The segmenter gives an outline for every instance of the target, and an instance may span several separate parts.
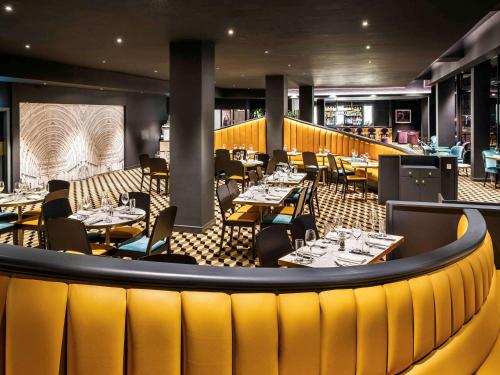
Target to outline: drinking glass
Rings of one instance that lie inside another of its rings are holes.
[[[4,191],[5,185],[4,186],[4,181],[0,181],[0,193]]]
[[[358,250],[359,246],[359,240],[362,234],[363,233],[361,224],[359,220],[355,220],[352,225],[352,234],[356,241],[356,247]]]
[[[135,212],[136,203],[136,199],[135,198],[131,198],[129,201],[130,212],[131,214]]]
[[[287,149],[287,145],[284,145],[283,150],[286,151],[287,151],[288,147]]]
[[[386,232],[386,223],[384,219],[380,218],[378,222],[379,228],[379,237],[383,238],[387,237]]]
[[[371,248],[370,235],[369,237],[368,233],[363,233],[362,236],[362,252],[366,254],[367,255],[371,255]]]
[[[226,144],[222,144],[222,149],[226,149]]]
[[[250,144],[249,147],[249,151],[253,151],[253,144]]]
[[[248,184],[248,191],[250,191],[255,185],[256,184],[252,181],[249,181]]]
[[[127,206],[129,202],[129,196],[128,192],[125,192],[121,194],[121,203],[125,206]]]
[[[112,222],[113,212],[113,207],[111,205],[107,205],[106,208],[105,213],[106,211],[106,216],[105,221],[108,223]]]
[[[89,210],[91,208],[91,204],[90,197],[88,195],[84,195],[83,198],[82,202],[82,206],[85,211]]]
[[[294,146],[292,150],[295,154],[297,152],[297,148]]]
[[[369,215],[369,222],[371,223],[372,235],[375,235],[376,231],[376,226],[379,220],[378,218],[378,214],[377,210],[373,209],[371,209]]]
[[[334,231],[332,224],[328,222],[327,221],[324,225],[323,235],[325,239],[328,239],[329,235]]]
[[[233,149],[237,149],[238,146],[236,145],[238,144],[234,144],[233,147]]]
[[[241,150],[242,148],[244,151],[245,147],[245,144],[242,144],[241,146]]]
[[[17,198],[19,198],[19,194],[21,191],[21,182],[17,181],[16,183],[15,181],[14,188],[14,192]]]
[[[307,229],[305,233],[305,242],[307,245],[309,249],[310,254],[312,254],[312,248],[314,245],[316,241],[316,233],[314,229]]]
[[[322,154],[322,150],[323,151],[321,147],[319,149],[319,154]]]
[[[333,222],[334,228],[337,233],[337,236],[340,237],[340,232],[342,231],[343,227],[343,219],[341,215],[336,214],[335,216],[334,214]]]
[[[295,246],[294,259],[297,260],[298,260],[298,257],[300,257],[300,252],[302,248],[303,250],[304,244],[304,240],[302,239],[295,239]]]

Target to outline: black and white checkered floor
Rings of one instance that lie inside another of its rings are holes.
[[[219,244],[221,227],[220,212],[217,203],[215,202],[216,225],[204,234],[175,233],[172,240],[172,248],[174,252],[192,255],[197,259],[199,264],[222,266],[254,266],[255,262],[250,251],[251,235],[246,229],[242,229],[240,235],[234,238],[231,245],[226,244],[223,252],[219,254]],[[362,198],[360,193],[350,193],[344,201],[340,192],[335,194],[333,185],[330,191],[327,186],[321,185],[319,189],[320,216],[318,220],[318,226],[321,231],[324,223],[331,220],[336,213],[343,216],[345,226],[357,219],[369,230],[370,226],[368,220],[370,209],[376,209],[382,218],[385,214],[384,206],[377,205],[376,194],[369,193],[366,203]],[[140,169],[133,169],[96,176],[82,181],[76,181],[71,184],[70,199],[74,210],[77,202],[87,193],[91,198],[94,207],[99,207],[99,193],[106,190],[111,193],[116,202],[120,193],[124,191],[138,191],[140,184]],[[491,183],[484,188],[482,183],[472,181],[462,175],[459,179],[459,199],[477,201],[500,202],[500,189],[494,190]],[[153,222],[157,212],[168,205],[168,197],[153,193],[152,200],[152,213],[151,218]],[[25,235],[24,242],[25,246],[36,247],[38,243],[36,233],[27,231]],[[0,237],[0,242],[12,244],[12,236],[8,234]],[[33,207],[26,207],[27,211]]]

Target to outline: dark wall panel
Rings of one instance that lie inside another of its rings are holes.
[[[11,88],[10,83],[6,83],[0,82],[0,108],[2,107],[6,108],[10,108],[11,102]]]
[[[392,110],[390,114],[392,116],[393,134],[393,139],[396,140],[397,130],[410,130],[421,131],[421,105],[420,100],[411,100],[405,101],[401,100],[392,100],[391,103]],[[411,123],[404,124],[400,124],[395,122],[395,110],[407,109],[411,110]]]
[[[437,102],[436,106],[437,116],[437,122],[436,126],[437,130],[437,137],[438,145],[450,147],[455,143],[455,121],[454,123],[455,115],[455,78],[453,77],[445,81],[437,83]]]
[[[421,137],[428,139],[429,137],[429,98],[425,98],[421,100]]]
[[[12,84],[12,122],[13,178],[15,182],[19,177],[19,102],[43,103],[76,104],[105,105],[121,105],[125,107],[125,168],[138,165],[138,155],[144,153],[153,154],[158,150],[161,124],[167,121],[167,97],[163,95],[140,94],[125,92],[93,90],[61,87],[43,86],[23,84]]]

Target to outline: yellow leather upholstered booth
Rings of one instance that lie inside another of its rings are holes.
[[[271,292],[176,291],[164,286],[106,286],[106,275],[91,272],[95,282],[67,281],[87,276],[76,272],[53,280],[6,272],[0,277],[1,353],[0,373],[12,375],[36,374],[111,375],[183,374],[192,375],[237,375],[380,374],[500,374],[500,299],[499,272],[494,269],[491,238],[483,233],[479,245],[465,255],[432,270],[386,283],[369,282],[370,286],[340,288],[321,291]],[[63,257],[65,264],[77,263],[78,268],[96,261],[90,257],[56,253],[47,255],[38,249],[36,259]],[[101,258],[97,261],[134,270],[135,262]],[[467,221],[463,216],[457,234],[469,238]],[[157,277],[169,264],[147,264]],[[359,275],[363,267],[388,268],[387,264],[354,267]],[[6,255],[0,255],[3,270],[7,267]],[[197,266],[183,266],[188,274]],[[324,276],[332,270],[318,271]],[[14,249],[18,255],[26,249]],[[293,273],[298,270],[274,270]],[[2,247],[2,254],[11,252]]]
[[[235,125],[215,130],[214,135],[214,149],[220,149],[225,144],[227,149],[233,149],[234,144],[237,144],[239,148],[243,143],[248,150],[249,145],[253,145],[254,150],[262,153],[266,153],[266,121],[265,117],[257,119],[248,121]]]
[[[326,128],[296,120],[289,118],[285,118],[283,131],[284,145],[288,150],[296,149],[300,152],[308,151],[318,153],[320,148],[329,150],[329,152],[343,156],[350,156],[355,149],[360,154],[368,153],[371,160],[378,160],[379,155],[401,155],[414,153],[411,150],[389,144],[382,143],[372,139]],[[378,169],[369,169],[368,180],[378,181]],[[300,164],[300,157],[294,157],[294,160]]]

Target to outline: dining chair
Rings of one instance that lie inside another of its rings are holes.
[[[47,194],[44,199],[38,215],[33,215],[25,217],[21,220],[15,222],[15,229],[16,233],[15,237],[17,238],[20,231],[22,236],[25,230],[36,231],[40,248],[45,248],[45,236],[44,217],[43,213],[44,209],[44,205],[51,204],[50,207],[55,206],[54,210],[61,210],[64,217],[71,215],[71,207],[68,199],[69,193],[69,189],[65,189],[61,190],[56,190]],[[55,201],[56,203],[50,203]],[[67,212],[68,214],[64,216]]]
[[[241,194],[238,186],[238,184],[235,180],[231,180],[226,183],[226,184],[230,194],[231,200],[232,201]],[[255,212],[259,213],[260,212],[259,207],[254,206],[250,205],[242,205],[238,207],[234,204],[232,204],[233,206],[233,211],[246,212]]]
[[[305,234],[308,229],[313,229],[316,235],[316,238],[319,238],[319,234],[317,228],[315,216],[311,214],[305,214],[298,216],[293,220],[291,226],[291,230],[290,228],[293,244],[296,239],[305,239]]]
[[[280,149],[275,149],[277,150],[273,150],[273,158],[276,159],[276,163],[282,163],[289,164],[288,154],[287,151]]]
[[[74,254],[81,254],[102,256],[109,255],[114,251],[113,247],[108,245],[95,243],[91,244],[88,239],[85,225],[79,220],[63,217],[59,217],[55,218],[47,218],[46,222],[46,226],[48,249],[52,250],[61,251]]]
[[[315,178],[316,172],[318,172],[322,173],[324,169],[325,168],[320,168],[317,159],[316,153],[308,151],[306,151],[302,153],[302,158],[305,172],[308,174],[307,178],[311,180]]]
[[[262,230],[257,234],[255,247],[260,267],[279,267],[278,260],[282,257],[292,252],[293,250],[287,231],[285,227],[276,225],[268,227]]]
[[[185,254],[152,254],[154,255],[143,256],[145,257],[138,258],[138,260],[145,261],[161,262],[168,263],[184,264],[193,265],[198,265],[197,261],[195,257]]]
[[[167,161],[163,158],[150,158],[150,175],[149,194],[151,194],[152,184],[153,180],[156,182],[157,192],[159,195],[161,191],[161,187],[160,183],[162,180],[165,181],[165,195],[168,195],[169,189],[169,173]]]
[[[127,225],[119,226],[111,228],[109,232],[110,236],[110,241],[116,244],[120,243],[137,236],[145,234],[145,235],[149,235],[150,225],[150,219],[151,197],[149,194],[142,192],[128,192],[129,199],[135,199],[135,207],[139,209],[144,210],[146,214],[144,219],[145,223],[145,229],[138,225]],[[118,201],[118,206],[123,206],[122,198],[120,193]],[[104,240],[103,238],[100,239]]]
[[[460,173],[460,170],[464,170],[467,177],[469,174],[469,170],[471,167],[471,150],[468,150],[464,152],[462,162],[458,164],[458,168]]]
[[[231,160],[229,151],[225,149],[217,149],[216,152],[215,161],[214,163],[216,182],[218,186],[220,179],[225,179],[226,175],[225,171],[227,168],[227,163]]]
[[[291,209],[291,213],[281,213],[284,211],[279,211],[268,214],[263,217],[261,223],[261,229],[269,226],[278,225],[284,226],[288,228],[294,218],[302,214],[304,206],[307,189],[303,188],[299,193],[298,200],[295,206]],[[282,210],[286,209],[285,206]]]
[[[354,174],[350,175],[346,174],[346,170],[343,164],[342,159],[340,159],[341,169],[345,177],[344,178],[343,195],[343,199],[345,199],[349,188],[349,185],[352,184],[354,189],[354,193],[356,190],[356,185],[361,183],[362,187],[362,193],[365,200],[366,200],[367,194],[366,192],[367,188],[367,179],[366,175],[362,176]]]
[[[250,170],[248,173],[248,175],[249,181],[255,183],[253,184],[257,184],[259,179],[256,170]]]
[[[150,177],[150,158],[148,154],[142,154],[138,156],[140,157],[139,158],[141,173],[141,182],[140,189],[142,192],[143,183],[146,176]]]
[[[495,154],[493,151],[489,150],[483,150],[482,153],[483,161],[484,165],[485,175],[483,186],[486,186],[486,183],[489,177],[493,175],[495,176],[495,183],[494,185],[495,189],[497,188],[498,176],[500,172],[500,168],[499,168],[496,160],[494,159],[489,158],[488,156]]]
[[[255,159],[262,162],[263,164],[262,166],[263,170],[266,170],[270,159],[270,156],[266,153],[256,153],[255,155]]]
[[[231,160],[227,163],[226,170],[226,183],[231,180],[235,180],[242,185],[242,191],[245,191],[246,182],[248,181],[248,175],[245,174],[245,170],[241,161],[235,160]]]
[[[168,252],[172,251],[170,242],[174,227],[177,210],[177,206],[171,206],[159,212],[156,218],[151,235],[150,236],[142,235],[132,238],[122,243],[118,248],[117,255],[121,257],[125,257],[138,258],[146,255],[150,255],[154,252],[159,252],[165,250]]]
[[[276,168],[278,161],[275,157],[274,157],[270,159],[266,168],[266,175],[272,175],[274,172]]]
[[[339,169],[336,160],[335,156],[332,154],[328,154],[327,156],[329,167],[329,171],[328,188],[330,189],[332,181],[335,177],[335,193],[337,193],[338,189],[338,185],[339,181],[344,179],[346,175],[354,175],[354,171],[350,170],[343,170]]]
[[[256,169],[255,168],[257,174],[258,180],[262,180],[264,179],[263,168],[261,166],[257,166]]]
[[[220,210],[222,222],[220,249],[222,252],[226,228],[230,227],[230,244],[232,243],[233,235],[233,227],[244,227],[251,228],[252,234],[252,248],[254,248],[255,242],[255,229],[260,217],[259,213],[257,212],[234,211],[230,192],[227,185],[220,185],[217,189],[217,193],[216,193]]]
[[[49,180],[48,183],[48,189],[49,193],[54,192],[60,190],[69,190],[70,188],[70,182],[63,180]]]

